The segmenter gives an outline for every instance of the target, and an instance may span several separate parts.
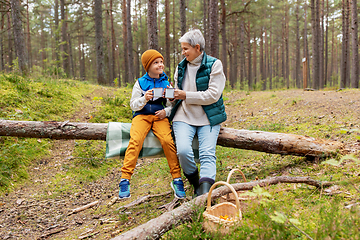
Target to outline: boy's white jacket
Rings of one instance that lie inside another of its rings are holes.
[[[139,111],[145,106],[148,101],[146,99],[144,95],[145,93],[146,92],[142,90],[138,81],[137,80],[133,87],[131,100],[130,101],[130,106],[133,111]],[[166,116],[169,117],[171,112],[172,106],[171,102],[168,98],[166,102],[166,106],[164,109],[166,112]]]

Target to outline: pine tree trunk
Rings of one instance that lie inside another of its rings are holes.
[[[116,57],[115,58],[117,50],[116,49],[116,39],[114,27],[113,10],[113,2],[114,1],[110,0],[110,16],[111,34],[111,48],[112,50],[111,67],[110,71],[112,71],[113,79],[114,77],[113,81],[116,77]],[[121,79],[118,79],[118,83],[120,80]]]
[[[286,59],[285,68],[285,72],[286,86],[288,90],[290,87],[290,68],[289,49],[289,11],[288,1],[286,0],[285,15],[285,55]]]
[[[111,44],[111,33],[109,21],[110,19],[110,11],[111,11],[108,7],[107,3],[105,3],[105,8],[109,10],[106,11],[106,17],[105,21],[106,25],[106,35],[107,53],[107,60],[106,58],[107,63],[106,65],[107,69],[108,79],[107,81],[110,86],[113,84],[114,77],[112,69],[113,68],[112,63],[112,58],[113,52]]]
[[[75,74],[74,76],[74,59],[72,47],[71,35],[69,33],[67,37],[69,43],[68,46],[69,56],[69,60],[70,74],[70,78],[74,78]]]
[[[296,86],[297,88],[301,88],[300,81],[300,68],[301,64],[300,53],[300,35],[299,16],[299,1],[297,1],[296,6],[296,45],[296,52],[295,71],[295,78]]]
[[[245,54],[244,45],[245,37],[244,30],[245,32],[244,22],[243,18],[241,18],[240,23],[240,47],[239,45],[240,49],[240,86],[242,86],[244,87],[245,69]]]
[[[269,47],[266,47],[266,48],[269,53],[268,67],[268,71],[267,75],[269,78],[269,89],[271,90],[273,86],[273,80],[272,82],[273,72],[273,62],[274,56],[273,43],[272,36],[273,38],[272,29],[272,22],[271,18],[272,16],[270,14],[270,21],[269,38]]]
[[[26,13],[27,23],[27,46],[28,58],[28,62],[29,68],[32,68],[33,61],[32,60],[32,52],[31,43],[30,26],[29,9],[29,1],[27,0],[27,9]]]
[[[2,12],[0,12],[0,43],[0,71],[5,71],[4,56],[3,41],[4,25],[4,18],[5,14]],[[1,6],[0,10],[4,11],[2,7]]]
[[[133,40],[131,26],[131,0],[127,0],[127,34],[128,58],[128,65],[129,73],[128,71],[129,77],[128,75],[130,84],[131,83],[134,83],[135,80],[134,75],[134,66],[133,47]]]
[[[252,90],[253,88],[252,68],[252,63],[251,58],[252,60],[251,53],[251,28],[250,21],[248,21],[248,29],[247,34],[248,32],[248,50],[247,48],[248,56],[248,86],[249,90]]]
[[[212,57],[218,58],[218,46],[219,42],[218,35],[218,0],[209,0],[209,36],[209,51],[210,51],[209,55],[214,56]]]
[[[148,27],[148,48],[157,50],[159,49],[158,42],[157,23],[157,0],[148,0],[148,13],[147,17],[148,21],[147,23]]]
[[[327,9],[326,14],[326,24],[325,41],[325,57],[324,61],[325,66],[324,73],[324,86],[327,86],[329,83],[328,76],[329,78],[328,67],[328,42],[329,24],[328,20],[329,9],[328,0],[326,0],[326,5]]]
[[[253,45],[253,65],[252,63],[253,69],[253,84],[255,90],[257,83],[257,61],[256,50],[257,52],[256,48],[257,44],[256,37],[256,33],[254,30],[254,37],[252,47]]]
[[[128,49],[127,42],[128,44],[127,37],[128,33],[127,32],[127,4],[126,0],[123,0],[122,3],[122,13],[123,27],[122,25],[123,34],[122,38],[123,42],[123,66],[122,64],[123,70],[123,79],[126,87],[127,82],[128,83],[129,83],[129,79],[128,77],[129,75],[128,70],[129,72],[128,63],[128,52],[127,54]]]
[[[313,70],[312,68],[313,74],[312,85],[314,89],[318,89],[319,87],[320,60],[319,37],[319,29],[318,25],[319,21],[318,15],[319,17],[319,0],[311,0],[311,10],[312,30],[312,49],[313,53],[312,60]]]
[[[58,0],[55,0],[54,9],[54,15],[55,29],[54,33],[55,37],[55,55],[56,65],[59,69],[60,65],[60,59],[59,52],[60,54],[59,41],[59,16],[58,12],[59,8]]]
[[[208,13],[207,15],[208,11],[208,0],[203,0],[203,22],[204,28],[203,33],[205,40],[206,43],[210,42],[209,41],[209,37],[208,34],[209,36],[208,25]],[[208,45],[209,44],[205,44],[205,52],[208,52]]]
[[[11,0],[11,9],[13,24],[14,40],[16,52],[16,55],[18,59],[18,63],[20,72],[25,76],[28,74],[28,63],[26,50],[25,45],[24,36],[21,18],[20,5],[20,1],[16,0]]]
[[[225,0],[221,0],[221,7],[222,11],[221,16],[221,25],[222,47],[222,59],[221,59],[223,66],[223,67],[224,72],[226,79],[228,75],[227,58],[227,45],[226,26],[226,9]]]
[[[359,67],[358,46],[358,17],[357,4],[357,0],[353,0],[351,1],[352,7],[352,28],[351,26],[352,32],[352,53],[353,51],[352,58],[351,87],[354,88],[359,88]]]
[[[349,20],[348,19],[349,16],[348,11],[348,0],[342,0],[342,8],[343,6],[342,13],[342,31],[343,35],[342,44],[342,50],[341,67],[341,71],[340,88],[347,88],[348,69],[348,54],[349,50],[348,47],[348,40],[349,36],[348,29],[349,31],[348,24]]]
[[[61,37],[62,44],[61,47],[63,63],[63,67],[64,71],[67,75],[68,76],[70,75],[69,70],[68,50],[67,29],[66,19],[65,0],[60,0],[61,10],[61,22],[62,26]]]
[[[165,66],[166,70],[165,72],[169,73],[171,72],[170,57],[170,5],[169,0],[165,0]]]
[[[13,59],[13,41],[14,41],[13,37],[13,33],[11,25],[11,14],[9,10],[7,15],[7,19],[8,27],[7,25],[8,39],[8,71],[12,71]]]
[[[103,34],[102,19],[103,21],[102,14],[102,0],[94,0],[94,5],[95,25],[95,34],[96,54],[96,60],[97,78],[98,84],[102,85],[106,85],[107,81],[105,80],[104,71],[104,61],[103,40]]]
[[[323,89],[324,87],[324,0],[320,0],[319,7],[319,25],[320,29],[319,34],[319,89]]]
[[[184,0],[180,0],[180,24],[181,36],[183,36],[186,32],[187,31],[186,24],[186,1]]]
[[[264,90],[266,89],[266,85],[264,85],[264,66],[264,39],[263,35],[264,31],[263,32],[263,27],[261,27],[260,36],[260,41],[259,58],[259,72],[260,70],[259,80],[262,87],[261,89]]]

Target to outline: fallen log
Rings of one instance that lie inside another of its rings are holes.
[[[221,146],[244,149],[276,154],[289,155],[319,157],[329,156],[338,152],[342,153],[344,146],[341,142],[318,139],[311,137],[292,134],[247,130],[240,130],[222,127],[219,135],[217,144]],[[0,120],[0,136],[10,136],[30,138],[72,139],[97,140],[106,140],[107,123],[85,123],[46,121],[22,121]]]
[[[179,207],[171,211],[165,213],[156,218],[153,219],[142,225],[141,225],[114,238],[111,240],[134,239],[157,239],[171,229],[180,225],[185,222],[190,221],[192,215],[195,211],[196,207],[204,206],[208,194],[204,194],[190,201],[183,204]],[[308,177],[295,177],[279,176],[262,180],[243,183],[237,183],[232,185],[236,191],[245,190],[249,190],[258,185],[263,187],[280,183],[302,183],[317,187],[318,188],[327,187],[334,184],[330,182],[322,182],[314,180]],[[231,192],[229,188],[225,186],[213,190],[211,198],[213,200]]]

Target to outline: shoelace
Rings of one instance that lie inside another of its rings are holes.
[[[177,187],[179,191],[184,191],[184,185],[180,183],[182,182],[180,181],[174,181],[174,183]]]
[[[124,181],[125,182],[121,182],[120,185],[121,191],[123,192],[128,190],[128,186],[129,184],[128,183]]]

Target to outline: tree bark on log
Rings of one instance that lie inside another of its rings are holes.
[[[244,149],[276,154],[289,155],[319,157],[329,156],[338,152],[342,153],[345,145],[339,142],[320,139],[304,136],[291,134],[270,132],[247,130],[240,130],[222,127],[220,131],[217,144],[224,147],[228,147]],[[72,139],[97,140],[106,140],[106,135],[108,123],[79,123],[64,121],[66,122],[44,121],[20,121],[0,120],[0,136],[10,136],[30,138]]]
[[[195,211],[196,207],[203,206],[205,203],[208,194],[204,194],[190,201],[171,211],[165,213],[156,218],[153,219],[144,224],[137,227],[114,238],[111,240],[134,239],[158,239],[165,233],[173,228],[178,226],[187,221],[190,221],[192,215]],[[263,187],[280,183],[302,183],[314,186],[318,188],[331,186],[334,183],[317,181],[307,177],[295,177],[279,176],[257,181],[242,183],[231,184],[236,191],[245,190],[249,190],[258,185]],[[213,190],[211,198],[213,200],[231,192],[231,191],[226,185]]]

